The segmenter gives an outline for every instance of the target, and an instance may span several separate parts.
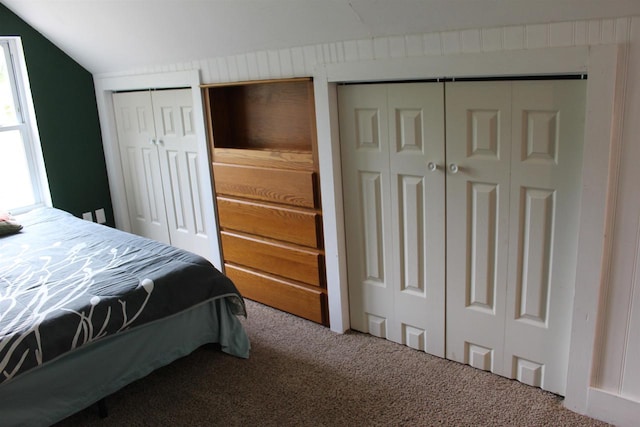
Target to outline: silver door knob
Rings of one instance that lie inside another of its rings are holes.
[[[434,172],[432,171],[436,171],[438,168],[437,164],[433,162],[429,162],[427,165],[428,170]]]
[[[454,163],[451,163],[448,168],[449,168],[449,171],[453,174],[457,173],[459,169],[458,165]]]

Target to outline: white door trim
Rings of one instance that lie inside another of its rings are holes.
[[[111,93],[115,91],[149,89],[180,88],[191,87],[194,107],[194,118],[198,142],[198,154],[200,161],[199,165],[203,173],[200,178],[200,185],[203,190],[203,202],[204,216],[208,224],[214,224],[208,232],[210,239],[210,260],[218,269],[222,268],[220,245],[218,237],[218,225],[215,213],[207,143],[204,113],[203,104],[200,74],[197,70],[117,77],[94,78],[97,105],[102,134],[105,159],[114,213],[116,227],[129,232],[131,227],[129,222],[125,188],[119,150],[112,98]]]
[[[587,73],[587,115],[585,132],[578,262],[566,402],[570,409],[583,413],[587,411],[596,332],[598,308],[598,295],[605,276],[605,267],[608,263],[605,238],[611,218],[608,206],[615,191],[611,181],[617,166],[610,161],[618,143],[615,113],[621,111],[622,95],[615,89],[621,67],[618,44],[586,47],[550,48],[482,53],[376,60],[320,65],[314,70],[316,113],[325,241],[330,320],[332,330],[342,332],[349,329],[345,241],[340,156],[340,147],[335,85],[339,82],[410,80],[471,76],[504,76],[544,74]]]

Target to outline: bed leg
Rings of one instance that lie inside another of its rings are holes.
[[[98,410],[100,419],[103,419],[108,417],[108,411],[107,407],[106,398],[101,398],[97,403]]]

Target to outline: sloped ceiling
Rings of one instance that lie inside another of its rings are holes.
[[[462,29],[598,18],[612,18],[640,14],[640,0],[198,0],[0,0],[7,7],[50,40],[92,73],[101,74],[131,70],[138,67],[168,64],[271,49],[347,40]]]

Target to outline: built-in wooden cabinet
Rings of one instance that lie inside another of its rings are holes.
[[[321,200],[319,186],[313,85],[310,78],[217,85],[208,85],[203,87],[209,129],[210,153],[225,273],[231,278],[245,297],[325,325],[329,324],[323,244]]]

